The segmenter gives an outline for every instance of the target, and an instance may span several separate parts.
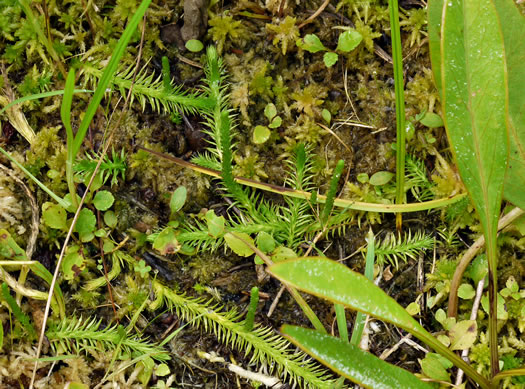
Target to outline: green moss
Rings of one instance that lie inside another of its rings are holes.
[[[400,25],[402,29],[410,34],[410,36],[406,43],[411,48],[416,42],[419,47],[421,44],[422,37],[428,36],[427,35],[426,31],[427,19],[426,9],[422,8],[414,8],[409,10],[405,10],[401,9],[401,18]]]
[[[313,118],[321,116],[321,111],[319,107],[323,104],[324,100],[323,100],[327,95],[326,87],[321,85],[315,84],[313,85],[309,85],[302,89],[295,92],[291,94],[292,99],[296,101],[291,106],[292,109],[295,109],[299,112],[304,112],[308,116]]]
[[[234,155],[234,160],[236,165],[234,169],[234,175],[256,180],[261,182],[261,179],[269,178],[265,171],[266,161],[260,161],[260,155],[250,146],[248,146],[243,149],[242,156],[239,152]]]
[[[217,50],[219,54],[223,54],[222,53],[225,43],[228,38],[235,42],[239,42],[242,35],[245,34],[245,30],[243,26],[241,21],[235,21],[232,16],[231,16],[226,13],[222,15],[218,15],[211,18],[208,23],[211,28],[209,29],[209,33],[212,39],[216,42],[217,46]]]
[[[196,256],[192,257],[189,264],[191,276],[195,279],[200,283],[206,284],[213,280],[218,274],[231,268],[232,264],[230,261],[225,260],[225,259],[213,254],[207,254],[203,253]]]
[[[277,25],[271,24],[266,24],[266,29],[272,33],[274,33],[274,37],[272,42],[275,46],[280,42],[282,54],[286,55],[289,47],[295,44],[295,42],[299,37],[299,30],[296,24],[296,18],[288,16]]]

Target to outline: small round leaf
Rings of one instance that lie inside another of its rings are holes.
[[[200,52],[204,47],[203,43],[199,40],[195,39],[191,39],[187,41],[185,45],[186,49],[187,49],[192,52]]]
[[[67,215],[66,210],[59,205],[49,202],[45,202],[42,206],[42,214],[44,222],[47,226],[56,229],[66,229],[67,227],[66,223],[67,219]]]
[[[268,127],[274,129],[274,128],[278,128],[282,123],[282,118],[280,116],[275,116],[271,122]]]
[[[354,49],[359,45],[363,38],[361,34],[356,30],[350,29],[340,34],[338,41],[338,44],[336,49],[344,52],[348,52]]]
[[[105,212],[103,218],[104,216],[104,221],[107,226],[111,228],[115,228],[117,224],[118,220],[114,212],[110,210],[110,211]]]
[[[173,193],[170,200],[170,209],[172,213],[175,213],[182,209],[186,201],[187,197],[187,191],[186,187],[182,186],[179,186]]]
[[[108,191],[104,190],[97,192],[93,200],[93,204],[97,210],[101,211],[105,211],[109,209],[113,204],[114,202],[114,198],[112,194]]]
[[[326,52],[323,57],[323,60],[326,67],[330,67],[334,65],[338,60],[338,54],[333,52]]]
[[[427,127],[432,128],[440,127],[444,126],[443,120],[438,114],[431,112],[427,112],[420,121],[420,123]]]
[[[323,109],[321,114],[323,118],[328,125],[330,125],[331,121],[331,114],[329,110],[325,109]]]
[[[84,208],[80,211],[75,227],[75,231],[83,235],[89,234],[94,232],[96,223],[96,218],[93,212],[90,209]]]
[[[469,300],[473,298],[474,297],[476,293],[472,285],[465,283],[461,285],[460,286],[457,293],[460,298]]]
[[[224,237],[226,243],[229,248],[236,254],[240,256],[247,257],[253,254],[253,250],[244,243],[247,242],[254,245],[254,241],[248,234],[244,233],[237,233],[234,235],[231,233],[227,233]]]
[[[253,142],[256,144],[262,144],[266,142],[269,138],[271,133],[269,129],[265,126],[264,126],[259,125],[255,127],[253,134]]]
[[[386,171],[379,171],[381,172],[377,172],[370,177],[370,181],[369,181],[371,185],[378,186],[384,185],[391,181],[392,178],[394,177],[394,173]]]
[[[270,104],[267,104],[264,110],[264,115],[270,120],[276,116],[277,112],[277,110],[274,104],[272,103],[268,103]]]

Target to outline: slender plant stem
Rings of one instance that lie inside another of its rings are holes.
[[[373,272],[375,257],[375,246],[374,235],[371,229],[367,237],[368,246],[367,249],[366,262],[364,275],[370,280],[373,281]],[[357,312],[351,339],[350,342],[357,347],[360,343],[366,322],[367,315],[361,312]]]
[[[402,54],[398,8],[398,0],[389,0],[390,21],[391,29],[392,51],[395,86],[396,108],[396,204],[403,204],[405,201],[405,192],[404,188],[405,174],[405,118],[404,87],[403,73]],[[399,232],[401,229],[402,217],[400,213],[396,215],[396,227]]]
[[[351,210],[385,213],[398,213],[415,212],[439,208],[450,205],[463,199],[468,195],[465,193],[461,193],[456,195],[440,199],[418,203],[404,204],[386,204],[368,203],[345,199],[338,198],[334,199],[334,206]],[[304,199],[309,201],[312,197],[312,193],[260,182],[242,177],[234,177],[235,181],[243,185],[266,191],[296,198]],[[220,171],[203,167],[173,156],[165,154],[140,146],[136,147],[159,157],[167,159],[178,165],[217,178],[223,177]],[[320,203],[325,203],[327,197],[322,195],[317,195],[316,201]]]

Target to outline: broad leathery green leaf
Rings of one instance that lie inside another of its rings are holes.
[[[493,0],[500,18],[500,24],[505,46],[505,55],[507,63],[508,81],[509,115],[509,163],[504,188],[504,198],[525,210],[525,197],[522,192],[525,185],[525,95],[524,91],[525,73],[525,19],[512,0]]]
[[[372,282],[364,276],[351,270],[339,263],[323,257],[303,257],[272,264],[268,269],[271,274],[282,281],[300,290],[329,300],[334,303],[343,305],[391,323],[408,331],[448,359],[463,370],[483,388],[489,388],[488,380],[475,371],[472,367],[452,352],[429,333],[416,321],[410,315],[405,309]]]
[[[341,339],[309,329],[288,325],[281,327],[281,332],[293,343],[320,362],[329,367],[341,375],[364,387],[373,388],[397,389],[399,388],[428,389],[432,387],[420,380],[408,371],[392,365],[361,349]]]
[[[269,272],[282,281],[308,293],[327,299],[334,303],[338,303],[376,317],[394,324],[414,334],[423,333],[428,334],[420,324],[410,316],[406,310],[371,281],[364,276],[351,270],[345,266],[334,261],[320,257],[304,257],[278,262],[268,268]]]
[[[445,125],[453,153],[462,179],[479,216],[485,237],[489,271],[489,293],[494,300],[497,289],[497,256],[496,237],[508,157],[508,102],[507,71],[503,38],[499,18],[492,0],[447,0],[443,9],[441,49],[442,100]],[[497,326],[493,303],[489,317],[489,340],[491,355],[491,375],[497,374],[498,369],[497,336]]]
[[[506,111],[508,104],[507,98],[506,69],[502,36],[499,27],[499,20],[491,0],[449,0],[445,6],[442,30],[442,63],[443,103],[447,132],[458,166],[463,181],[479,214],[488,241],[497,229],[508,148]]]
[[[525,185],[525,94],[522,93],[525,76],[525,40],[515,38],[525,36],[525,19],[515,5],[512,0],[493,0],[500,22],[501,31],[503,35],[508,76],[509,120],[509,145],[510,151],[507,172],[504,187],[504,198],[521,208],[525,209],[525,198],[522,194],[522,189]],[[436,86],[441,96],[442,83],[441,78],[441,49],[440,45],[442,13],[444,0],[428,0],[429,41],[432,67]]]

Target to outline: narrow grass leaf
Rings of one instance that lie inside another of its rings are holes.
[[[149,5],[152,0],[143,0],[140,4],[133,16],[126,27],[113,52],[112,56],[104,71],[96,89],[94,95],[87,108],[83,119],[76,134],[73,146],[73,154],[77,156],[89,126],[104,95],[109,84],[117,69],[118,64],[124,53],[130,40]]]

